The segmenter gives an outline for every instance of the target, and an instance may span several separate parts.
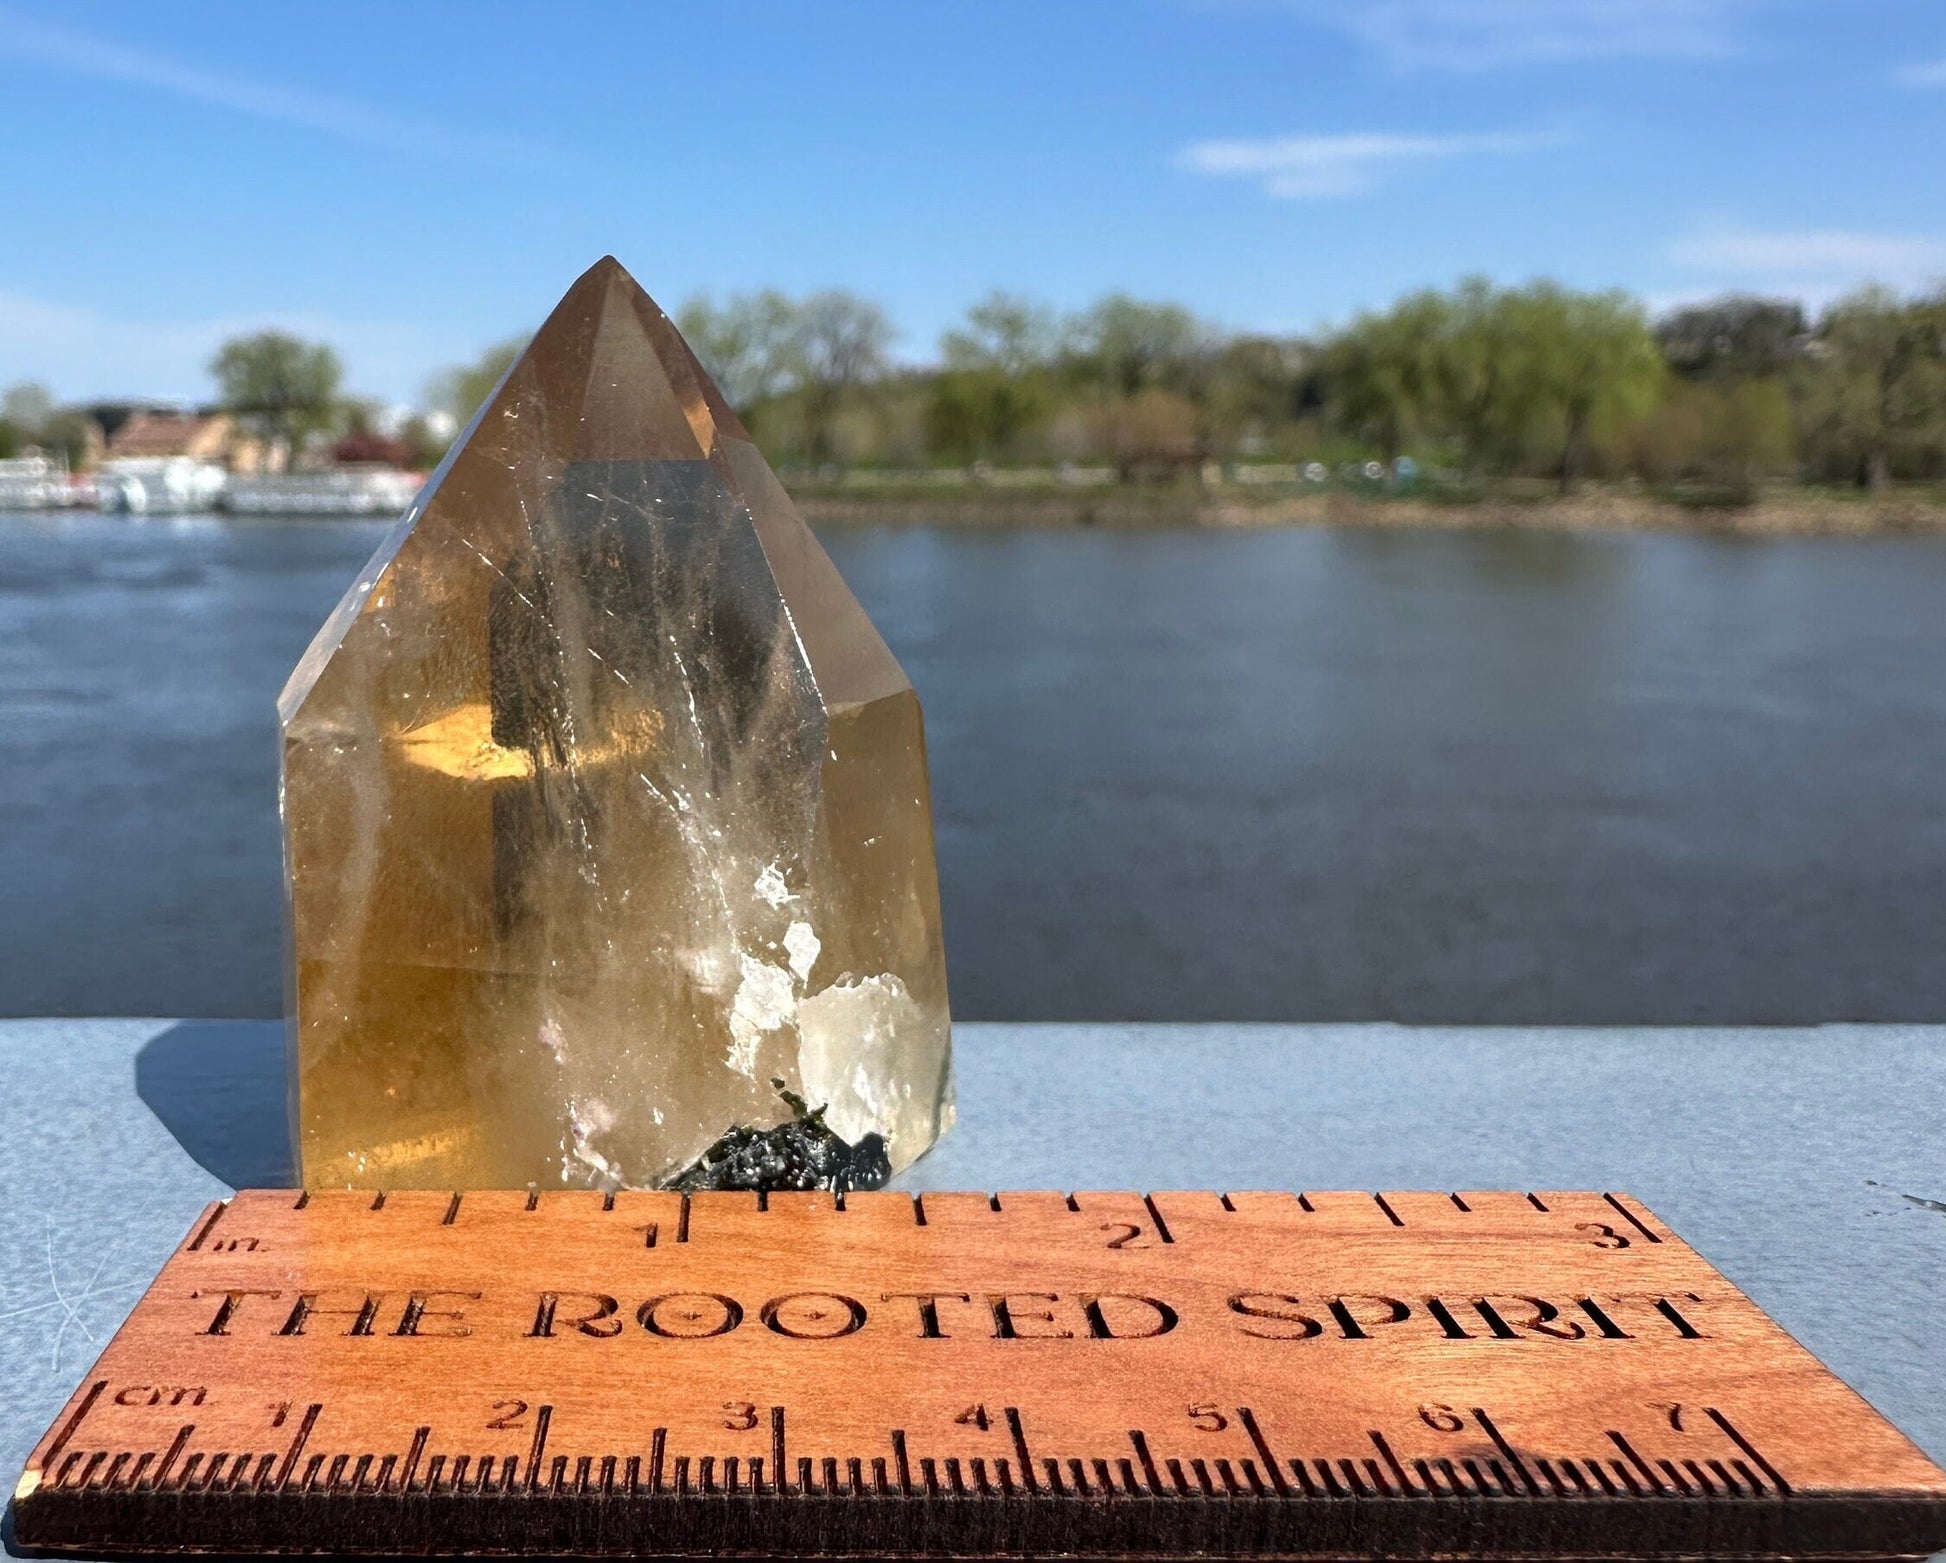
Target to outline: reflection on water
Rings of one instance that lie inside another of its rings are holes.
[[[1648,536],[1302,530],[1234,534],[909,530],[836,530],[826,542],[927,699],[955,1009],[980,1018],[1392,1018],[1423,1021],[1718,1022],[1939,1018],[1946,991],[1946,541],[1931,539],[1736,541]],[[385,529],[377,523],[2,518],[0,538],[0,1013],[275,1014],[281,1000],[273,696],[303,645]]]

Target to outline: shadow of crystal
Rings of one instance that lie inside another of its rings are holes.
[[[293,1168],[286,1103],[284,1036],[281,1022],[187,1021],[175,1024],[146,1044],[136,1058],[137,1094],[194,1161],[232,1188],[292,1186]]]

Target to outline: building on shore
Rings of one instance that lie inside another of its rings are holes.
[[[253,474],[276,469],[281,463],[269,443],[240,429],[235,418],[227,413],[177,409],[142,409],[132,412],[109,437],[106,453],[108,460],[149,460],[182,459],[218,465],[230,471]]]
[[[134,401],[92,404],[84,409],[89,439],[73,456],[30,448],[14,459],[0,461],[0,511],[98,508],[106,513],[139,516],[225,511],[248,516],[384,517],[402,514],[423,482],[424,441],[416,443],[358,417],[335,440],[316,434],[293,456],[283,443],[257,433],[235,415],[217,408]]]

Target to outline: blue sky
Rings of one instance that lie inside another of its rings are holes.
[[[206,396],[205,362],[224,334],[273,323],[332,340],[358,392],[411,400],[431,372],[537,320],[583,267],[611,251],[668,307],[697,290],[854,288],[882,300],[901,327],[900,355],[924,361],[944,325],[995,285],[1071,308],[1112,289],[1180,300],[1228,326],[1303,331],[1465,272],[1631,288],[1658,305],[1732,287],[1823,298],[1867,278],[1915,288],[1946,272],[1946,5],[1937,0],[1062,0],[709,5],[417,3],[133,4],[110,0],[0,0],[0,385],[34,376],[65,396]]]

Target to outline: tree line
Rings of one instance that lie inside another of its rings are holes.
[[[1569,488],[1586,477],[1747,489],[1780,479],[1864,487],[1946,478],[1946,287],[1911,297],[1869,286],[1812,313],[1793,300],[1731,295],[1652,315],[1622,291],[1582,292],[1544,281],[1509,287],[1470,278],[1449,289],[1425,289],[1310,338],[1224,331],[1179,305],[1114,294],[1071,314],[1004,292],[980,300],[942,336],[929,366],[895,360],[896,329],[881,305],[839,289],[794,298],[773,290],[686,302],[677,323],[771,459],[783,468],[1100,465],[1126,481],[1162,479],[1215,462],[1372,463],[1461,489],[1526,478]],[[426,465],[491,390],[524,345],[515,338],[437,376],[426,389],[429,415],[381,423],[377,407],[342,394],[342,369],[330,347],[267,331],[225,344],[210,366],[221,405],[254,431],[291,449]],[[33,387],[17,387],[0,405],[0,449],[75,439],[76,415]]]
[[[1582,292],[1545,281],[1505,287],[1478,278],[1415,293],[1309,339],[1222,331],[1180,306],[1113,295],[1066,317],[1019,296],[992,294],[943,335],[932,367],[900,367],[888,357],[894,334],[884,313],[865,299],[827,292],[796,302],[773,292],[685,305],[678,323],[763,445],[784,462],[1105,463],[1130,480],[1212,461],[1400,462],[1460,485],[1542,477],[1567,490],[1585,477],[1745,488],[1780,479],[1867,487],[1946,478],[1946,288],[1910,298],[1871,286],[1811,313],[1798,301],[1731,295],[1676,309],[1658,318],[1623,291]]]

